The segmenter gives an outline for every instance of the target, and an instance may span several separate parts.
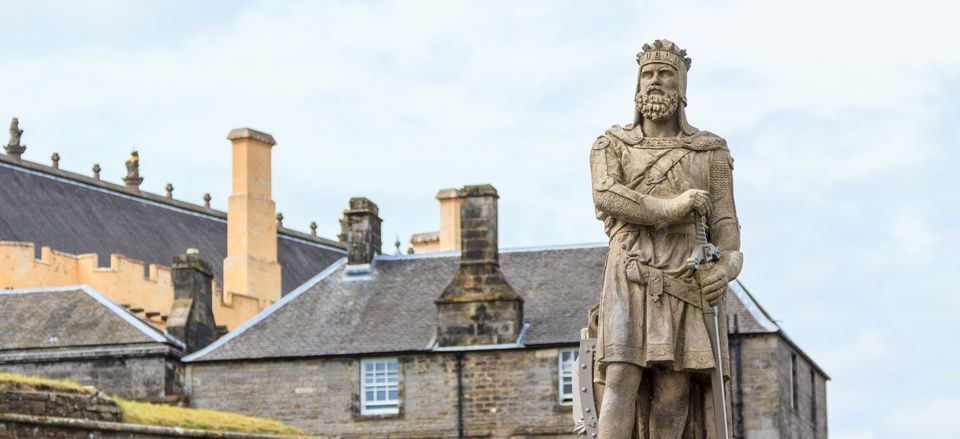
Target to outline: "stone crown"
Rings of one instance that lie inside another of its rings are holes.
[[[663,63],[671,65],[679,71],[684,71],[689,70],[692,61],[687,55],[686,51],[681,49],[674,43],[668,40],[662,39],[658,39],[652,44],[644,44],[642,51],[637,54],[637,61],[640,66],[651,63]]]

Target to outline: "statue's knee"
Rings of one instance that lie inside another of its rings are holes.
[[[656,386],[655,393],[660,401],[667,402],[674,402],[687,401],[689,397],[690,385],[690,375],[685,373],[670,371],[664,371],[657,374],[655,378],[655,384]]]
[[[608,392],[613,389],[619,390],[639,386],[641,375],[641,370],[638,366],[628,363],[622,363],[621,362],[608,364],[606,371],[606,391]]]

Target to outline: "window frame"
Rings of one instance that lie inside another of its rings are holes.
[[[558,403],[563,406],[569,406],[573,404],[573,398],[576,391],[573,387],[573,378],[575,373],[577,373],[576,366],[579,355],[579,348],[570,348],[568,349],[560,349],[558,353]],[[569,376],[571,391],[568,395],[564,393],[564,380],[565,376],[564,371],[564,354],[570,354],[571,361],[570,362]],[[569,396],[569,399],[564,398]]]
[[[397,357],[378,357],[361,359],[359,367],[359,386],[360,416],[369,416],[398,415],[401,401],[400,388],[400,364]],[[369,388],[375,393],[381,389],[387,393],[388,398],[383,400],[368,400],[366,395]],[[378,373],[376,366],[379,362],[384,364],[383,373],[384,382],[380,383],[376,381]],[[373,375],[373,381],[368,383],[366,373],[366,365],[374,365]],[[389,367],[391,363],[395,365],[395,381],[391,382]],[[390,390],[396,390],[397,399],[389,399]],[[389,406],[370,408],[367,406]]]
[[[799,406],[799,392],[798,371],[799,367],[798,362],[798,357],[796,353],[791,353],[790,387],[790,399],[791,409],[798,412]]]

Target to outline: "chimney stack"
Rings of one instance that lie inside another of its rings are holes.
[[[344,210],[344,217],[340,220],[341,232],[338,236],[340,241],[348,244],[348,265],[362,265],[372,263],[375,254],[381,253],[381,227],[382,219],[378,216],[379,210],[377,205],[365,197],[356,197],[349,200],[349,209]]]
[[[436,303],[438,309],[437,346],[459,346],[510,343],[517,341],[523,327],[523,299],[513,289],[499,269],[497,202],[498,197],[496,189],[490,185],[466,186],[459,192],[460,242],[461,256],[459,269]]]
[[[212,308],[212,283],[213,275],[209,264],[201,259],[196,249],[188,249],[186,255],[175,256],[171,267],[174,290],[174,302],[167,321],[166,330],[172,335],[185,343],[188,354],[203,348],[217,339],[217,331]]]
[[[439,247],[437,251],[451,251],[460,249],[461,239],[460,191],[456,189],[442,189],[437,193],[436,198],[440,204],[440,213],[441,217],[439,239]]]
[[[232,143],[232,162],[233,166],[232,193],[229,198],[227,225],[228,233],[227,256],[224,262],[224,291],[257,298],[261,310],[281,299],[281,267],[277,261],[277,234],[276,209],[271,192],[271,149],[276,143],[271,135],[248,128],[239,128],[231,131],[227,137]]]

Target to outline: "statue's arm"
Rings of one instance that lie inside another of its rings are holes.
[[[623,174],[617,147],[612,139],[605,135],[599,137],[592,146],[590,159],[593,194],[593,198],[596,209],[606,215],[614,217],[629,223],[644,225],[662,226],[675,221],[667,200],[640,193],[629,188],[623,184]]]
[[[710,234],[710,241],[720,249],[721,253],[717,266],[725,269],[728,280],[732,280],[738,276],[742,267],[742,253],[740,253],[740,229],[733,195],[732,160],[727,150],[723,149],[714,150],[710,166],[710,196],[713,207],[712,211],[707,217]]]

